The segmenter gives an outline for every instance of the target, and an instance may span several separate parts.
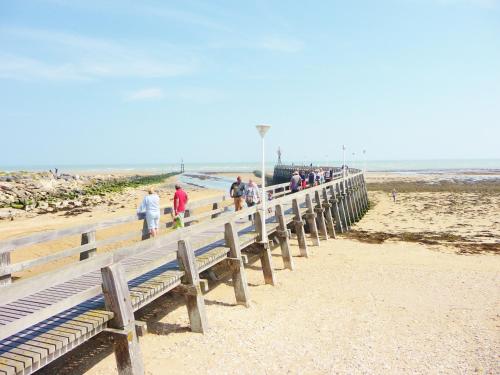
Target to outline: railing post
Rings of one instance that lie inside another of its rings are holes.
[[[320,193],[317,189],[315,192],[315,205],[314,210],[316,214],[319,231],[320,232],[322,236],[324,236],[325,240],[328,240],[329,238],[328,232],[325,220],[325,216],[324,214],[325,210],[322,205],[322,202],[320,197]]]
[[[190,217],[191,215],[191,209],[186,209],[184,213],[184,219],[186,219]],[[184,226],[186,227],[191,226],[192,223],[193,225],[193,222],[186,222],[186,220]]]
[[[5,251],[7,252],[0,253],[0,270],[1,272],[2,268],[10,266],[10,251]],[[12,282],[12,278],[10,273],[4,275],[0,275],[0,287],[3,285],[7,285],[11,283]]]
[[[341,189],[339,184],[336,185],[337,193],[340,201],[341,209],[342,207],[341,212],[343,212],[343,216],[345,225],[345,229],[347,232],[350,228],[351,222],[349,214],[349,212],[347,204],[346,195],[342,189]]]
[[[320,240],[317,226],[316,221],[316,215],[314,214],[314,210],[311,199],[310,194],[306,194],[306,204],[307,208],[306,219],[313,242],[314,247],[315,246],[319,246],[320,244]]]
[[[365,204],[365,210],[368,210],[369,206],[369,202],[368,197],[366,185],[364,177],[364,173],[362,176],[361,174],[361,180],[363,196]]]
[[[338,200],[336,196],[334,185],[331,185],[329,188],[331,196],[330,201],[333,206],[333,210],[336,226],[337,231],[341,232],[339,233],[344,233],[344,227],[343,220],[340,213],[339,205]]]
[[[142,232],[142,236],[141,238],[142,240],[146,240],[150,238],[150,235],[148,227],[146,218],[144,216]]]
[[[349,177],[346,181],[345,195],[345,199],[347,208],[348,215],[351,225],[355,223],[356,219],[355,218],[354,213],[351,196],[351,191],[349,187]]]
[[[237,304],[243,305],[246,307],[250,307],[250,300],[247,279],[242,259],[238,233],[233,222],[225,223],[225,242],[229,249],[229,253],[231,261],[230,265],[232,273],[232,280]]]
[[[366,208],[363,195],[361,179],[361,175],[358,175],[356,178],[356,183],[358,195],[358,199],[361,210],[361,213],[363,217],[366,212]]]
[[[295,215],[294,220],[295,230],[297,237],[300,252],[302,256],[307,258],[309,256],[307,243],[306,241],[304,227],[304,222],[303,222],[297,198],[292,199],[292,207],[294,215]]]
[[[91,244],[96,242],[96,231],[94,230],[95,231],[85,232],[87,233],[82,233],[81,238],[81,245]],[[93,248],[88,250],[80,253],[80,261],[91,258],[97,255],[97,248]]]
[[[220,206],[219,203],[220,202],[214,202],[212,206],[212,210],[218,210]],[[215,213],[211,215],[212,220],[213,219],[216,218],[220,216],[220,213]]]
[[[350,196],[352,207],[354,220],[357,222],[360,219],[357,205],[356,196],[356,192],[354,187],[353,182],[354,177],[351,177],[348,183]]]
[[[255,224],[258,236],[258,240],[262,249],[260,256],[261,262],[265,283],[275,286],[277,282],[275,273],[273,269],[272,263],[272,259],[271,250],[269,244],[267,240],[267,235],[263,232],[267,229],[262,226],[262,215],[264,214],[261,209],[257,209],[255,220]]]
[[[326,226],[329,234],[332,238],[336,238],[335,225],[332,213],[333,207],[328,198],[327,188],[323,188],[322,191],[322,195],[323,203],[322,205],[325,211],[325,216]]]
[[[294,264],[293,259],[290,252],[289,239],[289,234],[285,220],[284,214],[283,212],[283,208],[281,204],[277,204],[275,208],[275,214],[278,221],[279,225],[277,232],[278,239],[280,244],[284,267],[290,270],[294,270]]]
[[[108,322],[108,331],[113,335],[114,341],[114,350],[119,374],[128,375],[137,375],[144,374],[144,369],[141,351],[137,337],[135,327],[135,320],[130,295],[125,277],[125,273],[122,267],[118,262],[107,267],[101,269],[103,285],[103,292],[106,309],[113,312],[114,316],[112,320]]]
[[[204,301],[200,286],[200,280],[194,252],[191,247],[189,240],[187,239],[178,241],[178,259],[182,269],[185,273],[184,278],[189,290],[185,295],[187,308],[191,327],[191,331],[199,333],[205,333],[208,327]]]

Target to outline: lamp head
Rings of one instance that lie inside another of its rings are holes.
[[[258,131],[262,138],[264,138],[264,137],[271,126],[270,125],[266,125],[262,124],[263,125],[257,125],[256,127]]]

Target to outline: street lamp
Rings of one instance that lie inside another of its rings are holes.
[[[343,153],[343,157],[342,174],[342,183],[343,191],[345,194],[345,186],[346,168],[346,159],[345,157],[346,147],[344,144],[342,147]]]
[[[261,137],[262,141],[262,167],[261,171],[262,177],[262,191],[261,195],[262,203],[262,213],[261,217],[262,223],[262,237],[261,239],[263,243],[267,242],[266,220],[266,210],[267,196],[265,188],[265,144],[264,139],[266,134],[271,127],[271,125],[257,125],[256,127]]]
[[[361,152],[363,152],[363,172],[366,173],[366,151],[365,149]]]

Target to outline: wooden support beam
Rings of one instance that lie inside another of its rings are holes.
[[[319,233],[323,236],[325,240],[328,240],[329,238],[328,232],[325,219],[325,210],[322,205],[322,201],[320,195],[320,191],[316,189],[315,194],[315,200],[316,204],[315,205],[314,210],[316,214],[316,218],[318,226]]]
[[[351,224],[353,224],[357,221],[356,218],[355,214],[354,209],[352,198],[352,191],[349,184],[349,177],[346,181],[346,197],[349,214],[351,222]]]
[[[231,267],[233,286],[237,304],[243,305],[246,307],[250,307],[250,299],[246,274],[243,263],[238,234],[235,224],[232,221],[225,224],[225,242],[227,247],[229,247],[229,254],[231,259],[235,259]]]
[[[258,209],[255,216],[255,222],[259,241],[262,248],[261,255],[260,253],[261,264],[265,282],[267,284],[276,285],[277,281],[275,273],[272,264],[272,260],[271,249],[267,240],[267,234],[264,232],[265,230],[262,225],[262,210]]]
[[[149,228],[148,227],[146,218],[144,217],[143,223],[142,234],[141,240],[146,240],[150,238]]]
[[[141,321],[137,321],[136,319],[135,324],[136,333],[138,337],[142,337],[146,336],[148,332],[147,323],[148,322]]]
[[[353,177],[352,177],[348,180],[349,192],[352,206],[353,214],[354,219],[356,222],[360,220],[360,216],[357,204],[356,196],[356,192],[354,187],[353,184]]]
[[[314,212],[314,209],[310,195],[311,194],[306,194],[305,200],[306,200],[307,211],[306,215],[306,219],[313,242],[314,247],[315,246],[319,246],[320,244],[320,240],[317,226],[316,221],[316,216]]]
[[[350,226],[355,223],[354,215],[353,212],[352,207],[352,203],[350,197],[350,192],[348,187],[347,180],[345,182],[345,186],[343,195],[347,213],[347,216],[349,220],[350,224]]]
[[[335,224],[332,212],[333,210],[333,206],[330,202],[328,197],[328,193],[326,188],[322,188],[322,206],[326,212],[324,213],[325,217],[326,225],[328,233],[332,238],[336,238],[335,225]]]
[[[200,287],[199,274],[196,263],[194,251],[191,247],[189,240],[186,239],[178,241],[178,256],[179,264],[185,273],[185,283],[188,285],[193,287],[196,292],[195,295],[189,294],[185,294],[187,308],[192,332],[205,333],[208,327],[206,314],[204,300]]]
[[[335,221],[337,231],[341,232],[339,233],[344,233],[344,226],[343,221],[341,217],[340,212],[338,200],[333,186],[329,187],[331,197],[330,200],[331,203]]]
[[[96,232],[95,230],[84,233],[82,233],[81,238],[81,245],[96,243]],[[80,261],[93,257],[98,254],[97,253],[97,248],[93,248],[88,250],[80,253]]]
[[[221,204],[218,202],[214,202],[212,205],[212,211],[217,210],[219,209]],[[210,217],[213,219],[218,218],[216,217],[220,216],[220,212],[218,212],[214,214]]]
[[[116,361],[119,374],[128,375],[137,375],[144,374],[144,370],[143,361],[135,328],[135,321],[133,309],[123,267],[118,263],[116,263],[101,269],[102,279],[103,283],[102,287],[105,301],[106,309],[114,313],[113,319],[108,322],[108,326],[113,329],[114,347]]]
[[[350,228],[350,221],[349,214],[345,197],[343,190],[340,185],[342,183],[337,183],[336,186],[337,193],[337,197],[338,197],[341,210],[341,214],[343,218],[345,231],[348,231]]]
[[[10,252],[2,252],[4,253],[0,253],[0,270],[9,266],[10,266]],[[4,285],[6,285],[10,284],[12,280],[11,275],[12,274],[5,274],[0,276],[0,287]]]
[[[304,223],[300,211],[299,205],[297,199],[292,199],[292,207],[294,215],[294,222],[295,232],[297,236],[298,243],[300,252],[302,256],[307,258],[309,256],[307,243],[305,238]]]
[[[275,214],[279,224],[277,236],[280,244],[284,267],[290,270],[294,270],[294,264],[293,259],[291,255],[289,241],[289,237],[284,215],[283,208],[281,204],[277,204],[275,208]]]
[[[192,214],[191,209],[186,209],[184,213],[184,219],[188,219],[191,215]],[[186,227],[190,226],[195,222],[193,221],[185,220],[184,222],[184,226]]]

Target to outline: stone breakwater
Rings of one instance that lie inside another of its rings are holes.
[[[146,176],[136,176],[124,177],[113,175],[102,175],[84,176],[69,174],[55,175],[49,172],[16,172],[18,173],[4,174],[0,175],[0,219],[13,219],[20,212],[30,212],[34,214],[42,214],[62,211],[66,211],[70,214],[77,214],[83,212],[88,212],[90,207],[106,203],[115,203],[110,193],[118,193],[128,188],[133,188],[150,184],[160,183],[175,173]]]

